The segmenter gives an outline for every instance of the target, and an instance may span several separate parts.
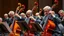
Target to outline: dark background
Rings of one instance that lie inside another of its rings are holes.
[[[9,12],[11,10],[15,10],[17,6],[18,0],[0,0],[0,17],[3,17],[4,14]]]
[[[20,1],[20,3],[25,5],[25,11],[23,12],[26,12],[28,8],[28,0],[23,1],[25,0],[18,0],[19,3]]]
[[[3,17],[4,14],[9,12],[11,10],[15,11],[17,6],[18,1],[19,2],[23,4],[25,4],[26,8],[25,11],[28,9],[32,9],[34,2],[37,1],[39,2],[39,8],[42,8],[47,5],[52,6],[54,2],[54,0],[0,0],[0,17]],[[57,10],[62,9],[62,0],[59,0],[59,8],[58,6],[59,9]],[[55,11],[56,11],[56,10],[55,9]]]

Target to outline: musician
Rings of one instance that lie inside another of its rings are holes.
[[[58,31],[60,31],[58,27],[58,25],[61,21],[59,17],[58,17],[53,10],[52,12],[52,8],[49,6],[46,6],[43,8],[44,12],[44,19],[43,17],[44,21],[43,19],[42,24],[47,21],[45,20],[48,14],[50,14],[52,15],[48,18],[55,21],[54,22],[56,26],[55,30]],[[54,34],[54,35],[58,36],[58,33]],[[60,32],[59,36],[62,36]],[[53,33],[55,33],[54,31]],[[51,18],[51,16],[52,16],[52,17]]]
[[[19,16],[16,12],[15,15],[18,21],[25,21],[26,17],[25,13],[21,13]]]
[[[11,23],[10,27],[14,33],[15,36],[20,36],[21,31],[20,27],[17,22],[21,19],[17,18],[20,17],[18,14],[19,13],[14,13],[14,11],[10,11],[9,13],[10,19],[10,23]],[[9,35],[11,36],[11,34]],[[17,16],[18,16],[19,17],[17,17]],[[19,20],[18,21],[18,19],[19,19]]]
[[[62,32],[64,28],[61,22],[62,22],[61,19],[56,15],[58,14],[54,14],[53,16],[52,14],[54,22],[56,26],[55,31],[53,35],[53,36],[57,35],[55,36],[63,36],[63,33]],[[53,14],[53,11],[49,11],[52,12]],[[59,30],[60,32],[58,35]],[[54,15],[55,15],[55,16],[54,17]]]
[[[25,13],[21,13],[20,16],[22,16],[24,19],[26,16],[26,14]]]
[[[64,26],[64,11],[62,10],[61,10],[58,12],[60,16],[61,21],[62,19],[62,23]]]
[[[9,11],[9,13],[8,13],[10,17],[9,21],[10,19],[10,26],[12,24],[14,16],[14,11]]]
[[[25,19],[27,23],[28,24],[30,20],[30,17],[33,16],[32,11],[33,10],[28,10],[26,13],[26,19]]]
[[[29,23],[31,19],[32,20],[34,21],[32,22],[40,22],[40,20],[37,20],[32,13],[32,10],[28,10],[26,13],[27,18],[26,19],[27,21],[25,22]]]
[[[25,13],[21,13],[20,16],[25,19],[26,18],[26,14]]]
[[[39,24],[43,24],[43,22],[45,19],[45,17],[50,13],[48,12],[52,10],[50,6],[46,6],[43,8],[44,12],[43,21]]]
[[[10,20],[9,19],[8,14],[4,14],[3,22],[4,21],[8,23],[8,26],[10,24]]]
[[[32,10],[28,10],[26,13],[26,20],[27,24],[36,23],[38,23],[39,24],[41,20],[39,18],[40,18],[39,13],[35,15],[39,15],[38,16],[38,20],[36,19],[32,13]],[[37,32],[33,33],[35,32],[30,32],[34,34],[32,35],[37,34]],[[30,27],[30,26],[29,25],[29,27]]]
[[[62,10],[61,10],[58,12],[60,16],[60,19],[64,18],[63,17],[63,13],[64,11]]]
[[[46,22],[46,16],[50,13],[48,12],[52,10],[50,6],[46,6],[42,9],[44,10],[44,14],[43,19],[40,24],[42,25],[42,30],[43,28],[44,22]]]

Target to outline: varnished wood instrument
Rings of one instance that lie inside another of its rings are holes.
[[[10,32],[9,36],[20,36],[20,34],[21,30],[19,25],[18,25],[17,20],[14,15],[13,21],[10,27],[11,27],[11,29],[14,34],[11,34]],[[19,13],[19,11],[18,13],[16,9],[16,13],[20,14]]]
[[[55,28],[56,26],[54,22],[55,21],[53,21],[49,19],[50,15],[49,14],[46,18],[46,20],[43,26],[43,32],[41,36],[52,36],[52,33],[54,32],[52,32]]]

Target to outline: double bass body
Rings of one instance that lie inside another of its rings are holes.
[[[19,25],[18,24],[16,20],[15,23],[13,24],[15,24],[12,31],[13,31],[13,35],[11,32],[9,35],[10,36],[20,36],[20,34],[21,30]],[[12,26],[11,24],[11,26],[10,29]]]
[[[42,32],[41,36],[52,36],[52,33],[54,32],[52,32],[55,28],[56,27],[55,23],[51,20],[48,20],[48,21],[45,27],[43,32]]]

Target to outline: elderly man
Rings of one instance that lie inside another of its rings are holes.
[[[24,19],[26,16],[26,14],[25,13],[21,13],[20,16],[22,16]]]
[[[45,21],[45,17],[50,13],[48,12],[52,10],[51,7],[47,6],[46,6],[43,8],[44,12],[44,17],[43,17]],[[42,22],[39,24],[43,24],[43,20]]]
[[[15,15],[18,21],[25,21],[26,17],[25,13],[21,13],[19,16],[17,13]]]
[[[33,28],[33,26],[29,24],[33,23],[38,21],[34,18],[34,17],[32,13],[32,10],[28,10],[26,13],[26,19],[25,20],[31,29],[34,30],[30,27],[32,26]],[[30,33],[29,36],[35,36],[34,32],[33,32],[29,30],[31,32],[27,32]]]
[[[36,17],[35,19],[32,13],[32,10],[28,10],[26,13],[26,17],[27,15],[26,20],[27,24],[33,23],[34,22],[39,24],[41,20],[39,19],[37,21]],[[38,18],[40,18],[39,13],[38,13],[35,15],[39,17]],[[37,34],[37,32],[34,33]]]
[[[64,24],[64,11],[62,10],[59,11],[60,18],[62,21],[63,26]]]
[[[32,10],[28,10],[26,13],[26,21],[28,25],[30,21],[30,18],[33,18]]]
[[[26,17],[26,14],[25,13],[21,13],[20,15],[22,20],[23,18],[25,21]]]
[[[12,18],[14,17],[14,11],[9,11],[9,13],[8,13],[11,19]]]
[[[4,18],[8,19],[8,17],[9,19],[8,14],[4,14]]]
[[[62,20],[64,11],[62,10],[61,10],[58,12],[60,16],[61,21]]]
[[[10,19],[10,26],[13,22],[14,18],[15,14],[14,16],[14,11],[9,11],[9,13],[8,13],[10,17],[9,21]]]
[[[19,16],[17,13],[14,15],[20,19],[20,21],[26,21],[27,25],[29,24],[31,18],[34,18],[32,16],[32,12],[33,11],[29,10],[26,12],[26,15],[23,13],[22,12]],[[28,34],[30,32],[27,31],[28,33],[23,35],[29,36],[28,35]]]
[[[26,17],[27,15],[26,19],[27,21],[25,22],[29,23],[31,19],[32,20],[34,21],[32,22],[41,22],[35,18],[34,17],[32,13],[32,10],[28,10],[26,13]],[[38,15],[38,14],[37,13],[37,15]]]
[[[53,31],[57,31],[55,32],[51,32],[54,33],[53,36],[56,36],[54,35],[58,36],[62,36],[61,31],[60,34],[56,33],[58,31],[60,31],[58,27],[58,23],[59,25],[61,21],[59,17],[58,19],[58,15],[57,17],[54,11],[51,10],[53,9],[49,6],[46,6],[42,9],[44,10],[44,14],[43,21],[40,23],[43,24],[43,29],[44,31],[46,21],[48,16],[49,15],[50,15],[48,19],[49,19],[53,20],[56,26],[55,30]]]
[[[8,14],[4,14],[3,22],[4,21],[8,23],[8,26],[10,24],[10,20],[9,19]]]
[[[21,18],[17,13],[14,13],[14,11],[10,11],[9,14],[10,18],[11,26],[10,26],[13,31],[15,34],[13,35],[17,36],[21,36],[20,35],[21,30],[20,27],[16,21],[20,21],[20,17]],[[19,31],[18,35],[17,33],[16,35],[17,31]],[[10,36],[12,36],[11,34]],[[18,17],[19,17],[19,18],[18,19]]]

